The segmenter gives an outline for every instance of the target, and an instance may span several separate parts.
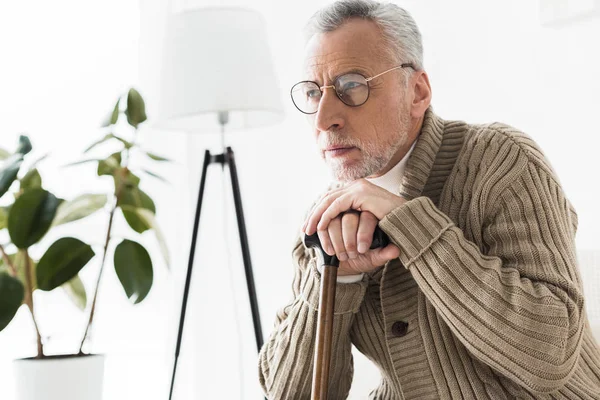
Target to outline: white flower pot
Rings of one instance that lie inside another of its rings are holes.
[[[102,395],[104,364],[104,355],[86,355],[84,356],[57,356],[40,359],[33,358],[16,360],[13,362],[16,386],[17,400],[102,400]]]

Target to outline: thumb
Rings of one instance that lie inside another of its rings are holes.
[[[373,254],[373,265],[384,265],[387,261],[392,260],[400,256],[400,252],[399,248],[395,245],[391,243],[385,247],[372,250]]]

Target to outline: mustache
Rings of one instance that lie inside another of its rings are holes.
[[[323,149],[334,146],[351,147],[357,147],[359,148],[363,145],[359,142],[350,138],[346,135],[333,134],[333,135],[329,134],[324,136],[324,137],[320,142],[320,148]]]

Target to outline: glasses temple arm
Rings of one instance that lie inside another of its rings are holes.
[[[388,72],[398,69],[409,67],[413,68],[412,64],[408,63],[406,63],[399,66],[389,69],[378,74],[372,77],[364,79],[368,82]]]

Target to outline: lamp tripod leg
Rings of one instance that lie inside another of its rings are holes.
[[[242,253],[248,292],[252,315],[255,334],[256,345],[259,352],[263,344],[263,337],[260,317],[251,261],[248,240],[242,205],[241,196],[234,155],[234,153],[231,147],[227,147],[225,160],[229,167],[236,213]]]
[[[187,273],[186,278],[182,303],[177,341],[174,362],[171,382],[169,396],[169,400],[172,400],[179,354],[180,352],[186,313],[187,304],[192,273],[197,240],[202,201],[203,198],[208,166],[211,162],[211,153],[206,149],[203,163],[202,172],[196,208],[191,245],[190,250]]]

